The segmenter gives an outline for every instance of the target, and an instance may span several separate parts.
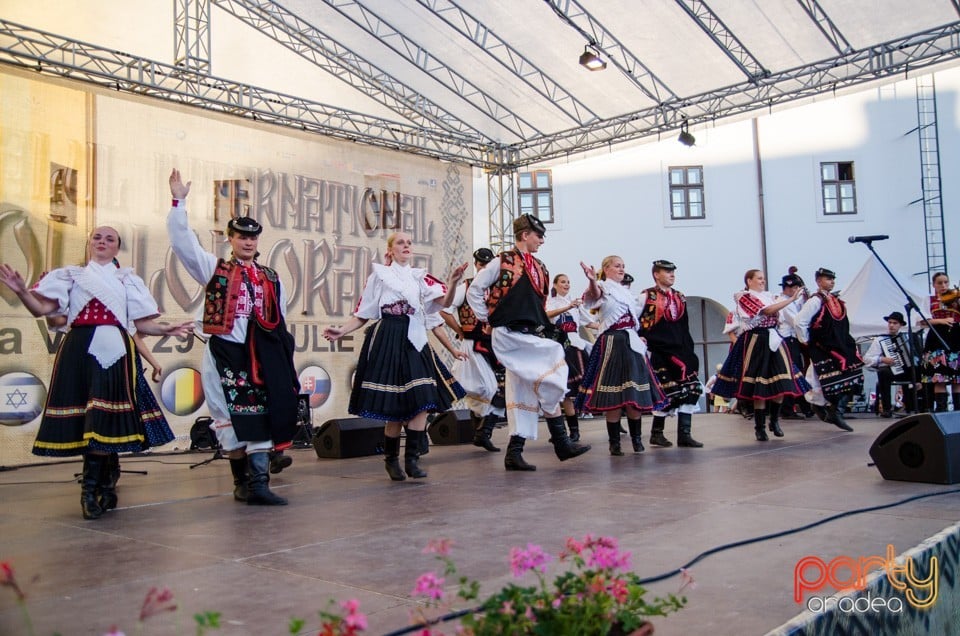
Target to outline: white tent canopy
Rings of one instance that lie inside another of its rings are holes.
[[[894,311],[899,311],[906,316],[905,308],[906,302],[905,297],[875,255],[871,254],[851,282],[840,294],[847,306],[851,334],[854,338],[887,333],[887,328],[883,317]],[[929,295],[925,289],[920,289],[914,280],[893,270],[893,273],[925,315],[929,315]],[[914,312],[913,319],[915,324],[921,318]]]

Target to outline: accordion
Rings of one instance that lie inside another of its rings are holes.
[[[913,366],[913,362],[905,334],[898,334],[895,336],[881,336],[879,340],[880,346],[884,357],[892,358],[894,362],[890,367],[891,371],[896,375],[902,374],[908,368]]]

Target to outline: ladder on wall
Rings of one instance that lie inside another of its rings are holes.
[[[942,202],[935,79],[933,73],[916,78],[918,125],[917,131],[919,135],[922,197],[928,278],[935,272],[946,271],[947,264]]]

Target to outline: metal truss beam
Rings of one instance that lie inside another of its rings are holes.
[[[196,72],[203,73],[211,72],[210,41],[210,0],[174,0],[174,56],[175,64]]]
[[[322,134],[334,138],[490,168],[498,167],[490,161],[501,155],[492,153],[490,147],[465,136],[448,133],[441,134],[405,123],[387,120],[195,72],[188,69],[145,59],[29,28],[0,18],[0,63],[35,71],[41,74],[78,80],[120,92],[153,97],[254,120]]]
[[[820,5],[817,0],[797,0],[800,5],[814,22],[824,36],[833,46],[839,54],[846,54],[853,50],[853,48],[836,26],[825,11]]]
[[[489,247],[496,254],[511,248],[514,244],[512,226],[515,215],[517,200],[515,193],[516,171],[511,169],[488,171],[487,176],[488,208],[489,216]]]
[[[512,146],[518,166],[529,164],[660,134],[677,128],[684,117],[690,126],[814,96],[829,90],[838,90],[943,63],[960,59],[960,21],[949,24],[812,64],[773,74],[757,82],[749,81],[717,90],[672,101],[660,107],[652,107],[605,120],[594,125],[572,129]]]
[[[517,115],[491,95],[482,90],[468,79],[438,59],[425,48],[399,31],[358,0],[325,0],[327,4],[333,8],[359,28],[376,38],[383,44],[478,110],[521,140],[535,134],[543,134],[535,126]]]
[[[646,95],[657,104],[677,97],[667,86],[608,30],[575,0],[545,0],[555,13],[576,30],[592,44],[602,51],[608,60],[612,63]]]
[[[770,74],[758,60],[754,57],[708,5],[702,0],[676,0],[677,4],[687,13],[716,44],[738,67],[749,79],[755,80]]]
[[[581,102],[508,43],[452,0],[416,0],[444,23],[474,44],[521,80],[567,116],[575,123],[581,125],[599,120],[599,116]]]
[[[211,0],[214,4],[304,58],[408,120],[433,132],[448,131],[465,135],[473,135],[478,142],[482,137],[481,133],[421,94],[372,64],[334,39],[280,6],[268,0]]]

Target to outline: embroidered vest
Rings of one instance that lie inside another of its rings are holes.
[[[491,317],[503,300],[524,276],[525,272],[524,260],[519,251],[514,249],[499,254],[500,266],[499,277],[489,289],[486,301],[488,311]],[[534,257],[533,261],[538,270],[540,284],[539,288],[533,286],[533,282],[530,276],[526,276],[531,286],[544,303],[547,296],[548,288],[549,274],[543,263]]]
[[[465,337],[468,339],[474,339],[474,332],[481,327],[481,321],[478,320],[473,310],[467,302],[463,302],[458,308],[457,312],[458,316],[458,320]],[[466,279],[464,282],[466,291],[474,279]]]
[[[675,315],[671,317],[670,306],[671,295],[662,293],[657,287],[651,287],[643,291],[646,297],[644,305],[641,310],[640,323],[642,330],[648,330],[661,321],[677,322],[681,320],[685,313],[686,304],[684,295],[675,289],[672,294],[673,303],[675,307]]]
[[[225,335],[232,332],[235,321],[241,286],[243,283],[242,268],[237,262],[220,259],[211,278],[204,291],[203,332],[209,335]],[[279,316],[279,309],[275,307],[279,294],[270,294],[265,291],[263,312],[265,316]],[[268,283],[276,287],[280,281],[276,271],[255,263],[256,268],[262,272]]]

